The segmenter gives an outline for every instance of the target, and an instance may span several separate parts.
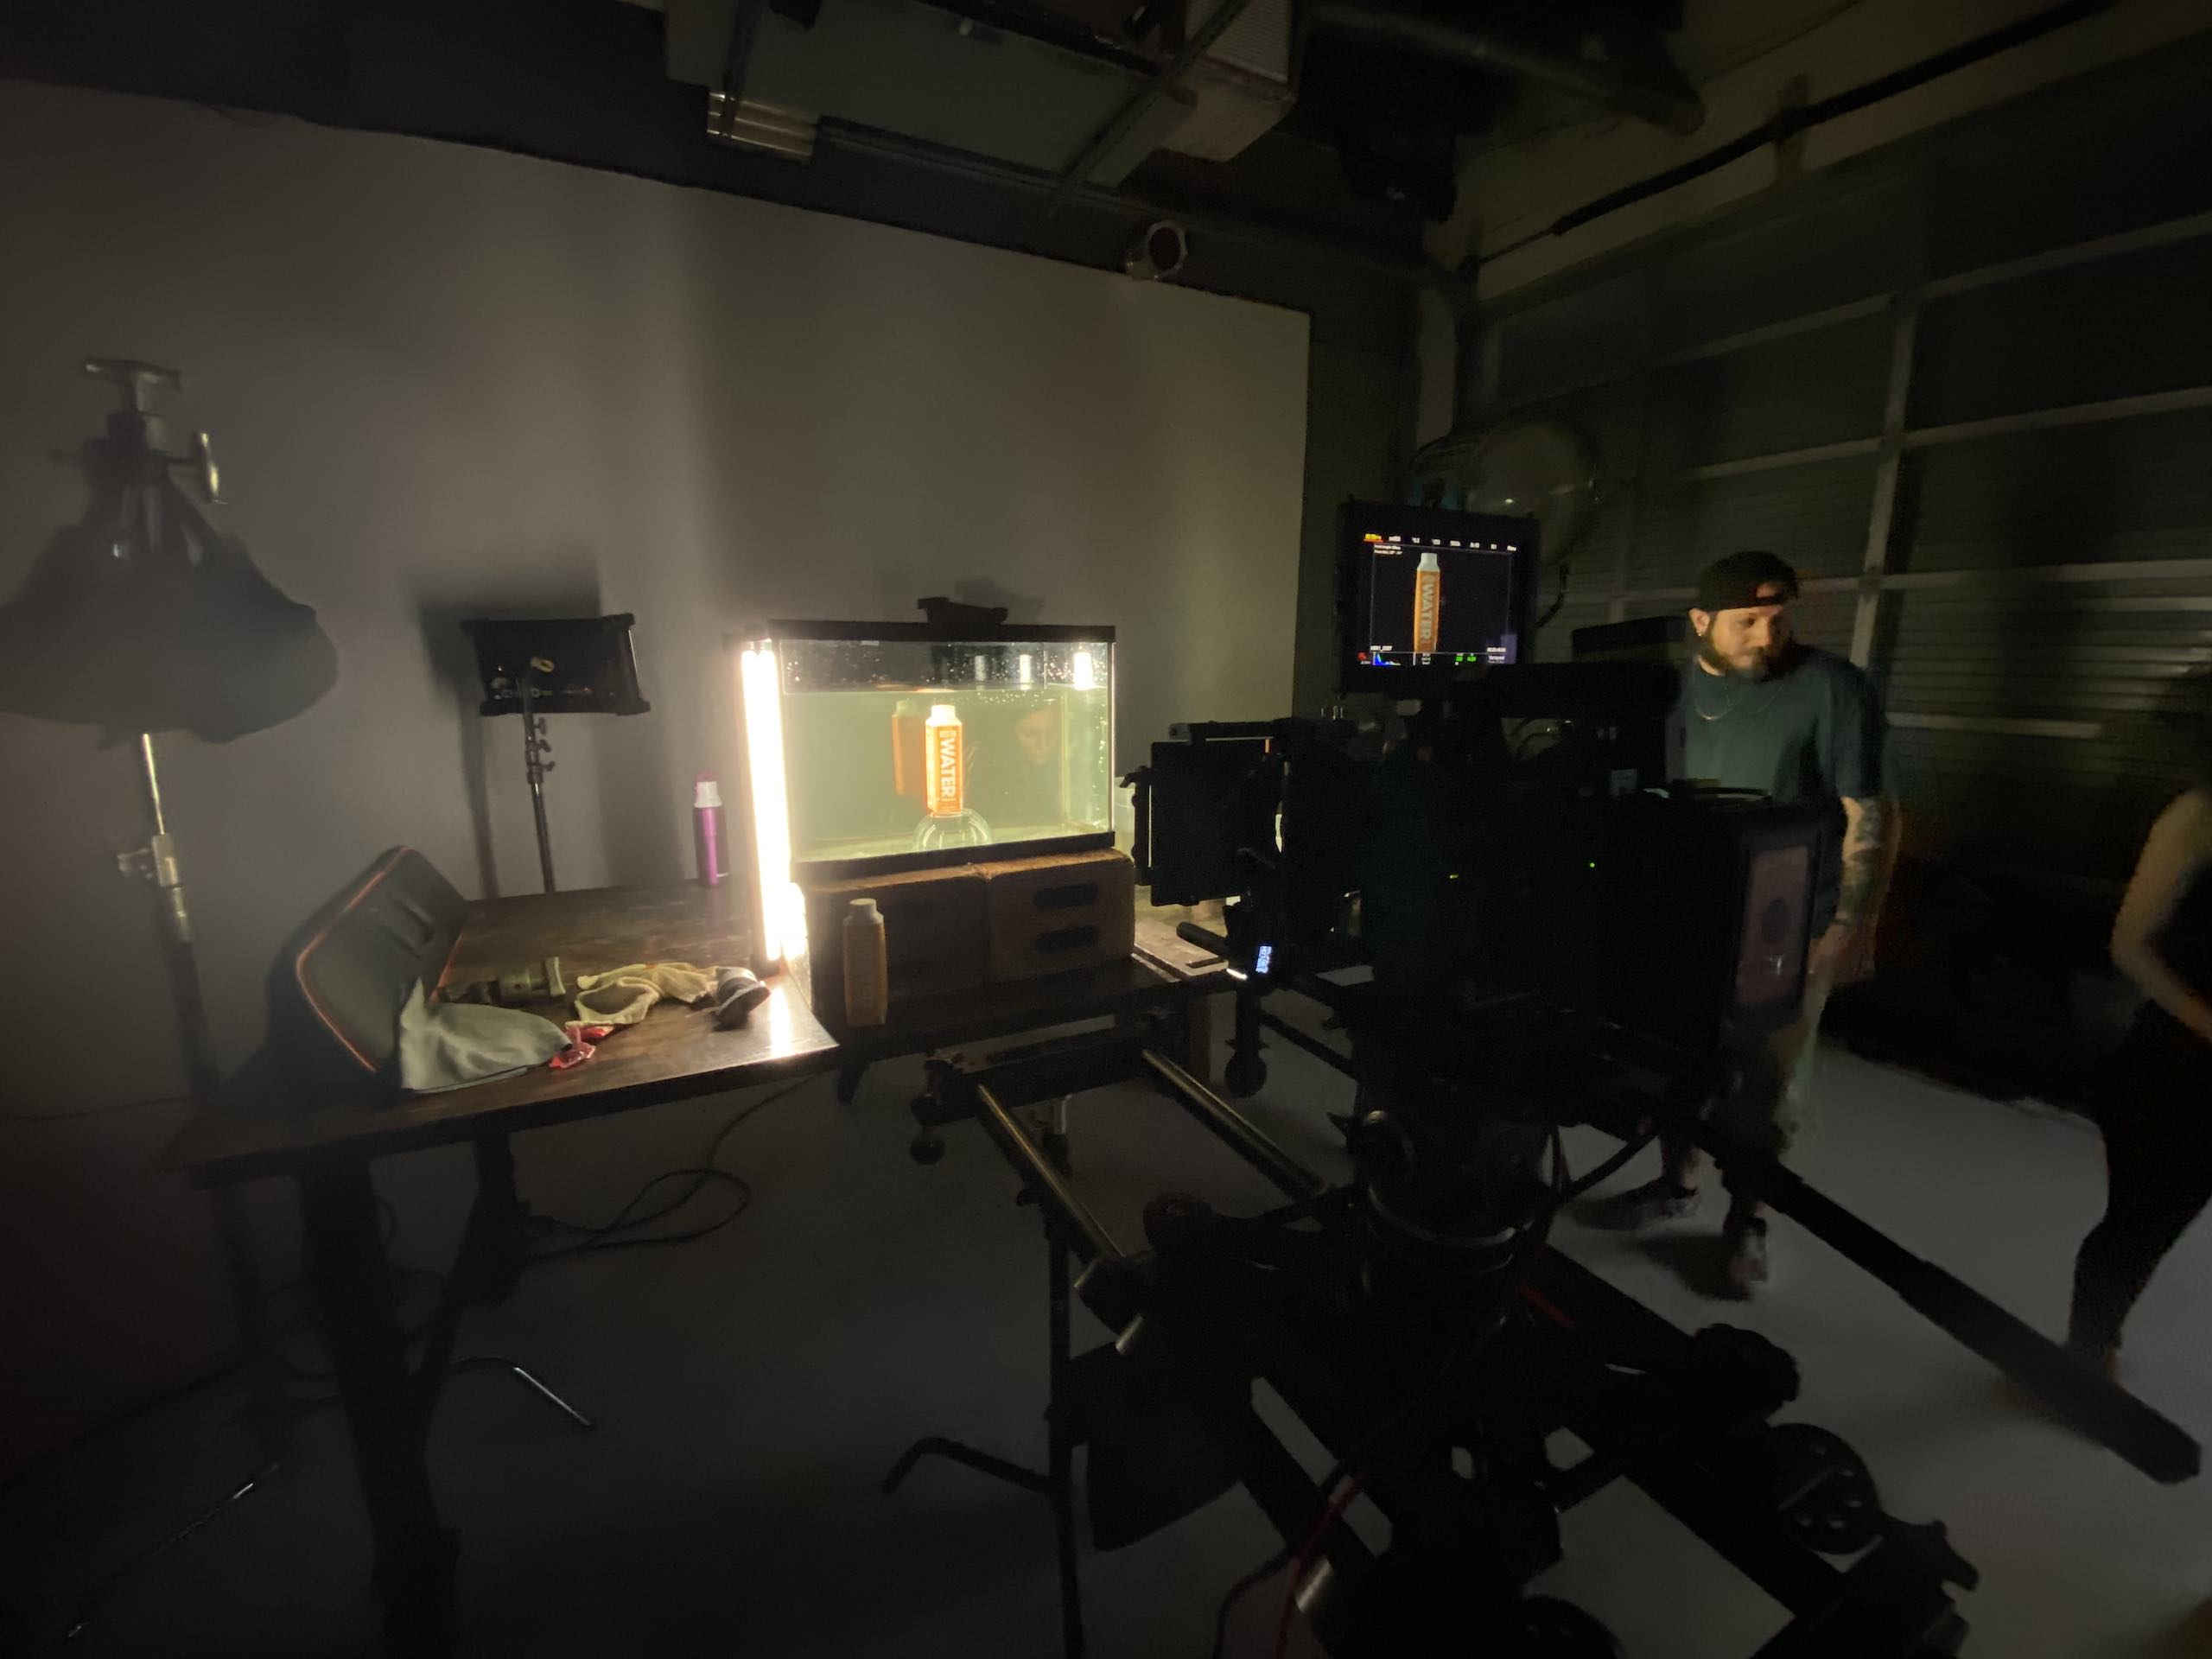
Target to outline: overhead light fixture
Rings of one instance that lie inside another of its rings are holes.
[[[817,136],[818,118],[804,111],[745,97],[734,98],[721,90],[710,90],[708,96],[707,133],[710,140],[802,163],[811,160]]]

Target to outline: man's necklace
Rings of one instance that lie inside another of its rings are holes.
[[[1748,702],[1765,702],[1770,701],[1778,683],[1778,677],[1770,677],[1765,683],[1765,696],[1758,696],[1739,684],[1729,694],[1725,706],[1718,713],[1709,712],[1704,708],[1701,682],[1723,677],[1710,674],[1701,667],[1694,670],[1692,702],[1700,719],[1710,723],[1724,720]]]

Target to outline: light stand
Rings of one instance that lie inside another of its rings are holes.
[[[238,1186],[224,1186],[213,1193],[221,1247],[252,1386],[246,1419],[261,1453],[256,1471],[113,1571],[81,1597],[73,1610],[64,1643],[73,1643],[116,1589],[163,1557],[234,1506],[289,1470],[296,1451],[296,1408],[284,1398],[266,1336],[264,1295],[252,1256],[242,1195]],[[197,969],[190,913],[175,846],[167,827],[152,733],[140,733],[137,743],[151,830],[148,844],[117,855],[120,871],[153,884],[160,898],[159,918],[190,1094],[195,1101],[207,1097],[220,1082]]]
[[[219,535],[177,487],[174,474],[191,475],[205,504],[219,505],[219,478],[207,433],[196,433],[184,454],[168,453],[166,423],[150,408],[154,392],[182,389],[179,372],[131,359],[86,359],[84,373],[118,386],[122,407],[109,413],[104,435],[62,458],[82,465],[92,499],[84,520],[55,536],[16,600],[0,609],[0,707],[38,717],[99,726],[133,741],[149,829],[144,843],[117,855],[120,871],[152,886],[189,1096],[204,1101],[221,1079],[196,962],[193,918],[162,788],[155,734],[185,728],[219,741],[288,719],[319,698],[335,677],[335,652],[308,610],[288,601],[257,574],[239,543]],[[293,1461],[299,1405],[286,1397],[267,1338],[264,1300],[239,1189],[225,1187],[213,1196],[220,1249],[252,1387],[245,1419],[257,1446],[253,1471],[95,1585],[73,1607],[66,1640],[73,1643],[114,1590],[286,1470]]]
[[[82,465],[92,499],[82,520],[55,533],[15,599],[0,606],[0,710],[95,728],[134,744],[149,828],[144,843],[118,854],[118,869],[152,886],[190,1096],[205,1101],[222,1082],[196,963],[194,920],[162,787],[156,737],[181,729],[219,743],[283,722],[308,709],[335,683],[337,653],[309,608],[289,601],[258,572],[240,542],[219,533],[177,486],[174,474],[192,474],[206,505],[219,505],[219,477],[205,432],[181,455],[168,453],[166,423],[149,408],[155,391],[182,389],[179,372],[133,360],[86,359],[84,372],[120,387],[123,407],[109,413],[104,434],[60,458]],[[300,1420],[317,1405],[289,1393],[266,1327],[265,1303],[239,1188],[226,1185],[214,1193],[219,1239],[251,1387],[245,1418],[258,1447],[253,1471],[100,1580],[75,1604],[65,1641],[73,1644],[116,1590],[293,1465]],[[582,1431],[593,1423],[519,1365],[501,1356],[452,1358],[451,1345],[462,1306],[508,1292],[524,1259],[512,1236],[488,1268],[481,1264],[442,1298],[428,1365],[436,1384],[453,1370],[505,1370]],[[521,1211],[504,1141],[478,1149],[486,1217],[513,1236]],[[547,885],[553,885],[541,797],[543,727],[532,717],[532,780]],[[640,710],[626,631],[619,642],[633,702]]]
[[[154,734],[142,731],[136,739],[150,830],[148,843],[116,855],[119,872],[146,880],[156,889],[164,952],[177,1012],[188,1088],[196,1097],[213,1091],[220,1079],[197,970],[191,915],[174,838],[168,831],[160,780]]]
[[[111,557],[145,566],[160,559],[168,542],[185,531],[169,472],[191,470],[207,505],[219,505],[219,479],[207,433],[197,434],[189,454],[172,457],[161,448],[164,428],[149,407],[154,389],[181,390],[180,372],[138,362],[92,359],[83,365],[86,374],[114,382],[124,390],[124,409],[110,417],[106,442],[87,445],[84,456],[95,505],[86,524],[108,538]],[[242,1191],[227,1185],[213,1193],[219,1243],[251,1388],[245,1420],[257,1446],[254,1471],[99,1582],[73,1607],[65,1641],[73,1644],[114,1590],[289,1469],[296,1454],[298,1407],[286,1397],[267,1336],[264,1293],[253,1257]],[[157,922],[177,1024],[188,1095],[196,1103],[213,1096],[222,1078],[197,965],[193,919],[181,862],[163,801],[155,733],[141,729],[134,741],[149,831],[145,843],[116,855],[119,872],[149,883],[157,896]]]
[[[649,712],[651,706],[639,691],[630,613],[591,618],[467,619],[460,625],[472,642],[483,696],[479,712],[486,717],[518,714],[524,736],[524,756],[543,891],[556,891],[544,790],[545,777],[555,768],[545,725],[547,714],[609,714],[628,715]]]
[[[550,756],[551,745],[536,706],[533,673],[522,677],[519,688],[521,722],[524,741],[525,777],[531,796],[543,893],[550,893],[557,891],[544,795],[544,779],[556,766]]]

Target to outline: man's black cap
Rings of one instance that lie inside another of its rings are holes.
[[[1708,565],[1698,578],[1693,607],[1712,613],[1792,601],[1799,596],[1799,581],[1794,568],[1772,552],[1747,550],[1726,556]],[[1762,594],[1761,589],[1774,585],[1779,592]]]

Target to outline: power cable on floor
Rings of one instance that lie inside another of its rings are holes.
[[[711,1139],[699,1164],[664,1171],[647,1180],[609,1222],[591,1226],[549,1217],[531,1217],[541,1231],[569,1236],[570,1241],[534,1252],[531,1262],[544,1262],[596,1251],[677,1245],[704,1238],[730,1224],[750,1206],[753,1191],[742,1178],[717,1166],[719,1154],[730,1135],[758,1113],[792,1095],[813,1079],[805,1077],[747,1104],[725,1122]],[[704,1225],[669,1233],[640,1234],[639,1230],[663,1220],[687,1206],[709,1187],[718,1184],[733,1193],[734,1202],[726,1212]],[[639,1212],[649,1195],[666,1184],[688,1179],[688,1185],[657,1207]]]
[[[594,1250],[678,1245],[707,1236],[730,1224],[749,1206],[753,1190],[741,1177],[715,1166],[715,1159],[730,1135],[760,1111],[789,1096],[813,1078],[805,1077],[747,1104],[724,1123],[711,1140],[701,1165],[664,1172],[646,1183],[608,1224],[593,1228],[550,1217],[533,1217],[546,1230],[575,1235],[576,1242],[537,1253],[531,1260],[544,1262]],[[108,1434],[246,1370],[247,1357],[244,1354],[121,1409],[79,1433],[67,1443],[0,1479],[0,1497]],[[717,1181],[732,1186],[741,1197],[730,1211],[700,1227],[674,1233],[628,1236],[637,1229],[667,1217]],[[667,1203],[644,1214],[632,1214],[651,1192],[667,1182],[689,1177],[691,1184]],[[301,1364],[279,1352],[276,1362],[294,1381],[327,1382],[332,1374]],[[397,1239],[398,1224],[396,1209],[379,1196],[380,1236],[387,1249]],[[394,1265],[394,1277],[443,1284],[446,1277],[432,1269]],[[288,1395],[289,1402],[311,1411],[335,1402],[334,1395]],[[308,1320],[303,1308],[275,1329],[270,1342],[282,1341]],[[303,1261],[300,1275],[266,1292],[271,1300],[303,1287],[308,1275]],[[410,1345],[427,1328],[428,1319],[404,1335]]]
[[[105,1116],[138,1109],[190,1103],[195,1097],[188,1093],[133,1099],[74,1109],[47,1112],[0,1111],[0,1122],[16,1123],[57,1123]]]

